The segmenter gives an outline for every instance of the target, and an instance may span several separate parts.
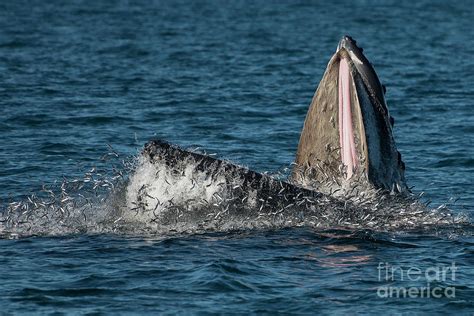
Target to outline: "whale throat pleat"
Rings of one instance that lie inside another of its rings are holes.
[[[354,132],[352,119],[351,98],[351,79],[348,61],[344,58],[340,60],[339,69],[339,76],[338,78],[339,82],[338,89],[339,119],[339,136],[341,152],[341,160],[346,169],[347,178],[350,178],[353,174],[358,164],[358,160],[356,152],[354,137]]]

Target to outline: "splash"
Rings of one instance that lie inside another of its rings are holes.
[[[109,146],[110,151],[99,159],[105,163],[105,168],[92,167],[81,178],[73,179],[63,178],[61,182],[50,185],[43,185],[40,191],[20,201],[11,201],[0,209],[0,237],[9,238],[42,235],[60,235],[71,234],[112,232],[116,230],[114,210],[118,201],[116,199],[124,184],[127,180],[127,173],[134,169],[135,159],[121,159],[119,154]]]
[[[128,209],[134,209],[133,219],[139,222],[154,223],[154,229],[166,227],[178,231],[194,228],[215,230],[304,226],[319,228],[335,228],[389,230],[394,231],[434,227],[442,225],[457,225],[468,220],[464,217],[454,215],[446,206],[435,209],[429,209],[413,197],[392,194],[355,185],[346,187],[339,191],[327,194],[305,189],[264,174],[260,174],[229,162],[181,149],[160,141],[154,141],[146,145],[136,171],[131,178],[127,188]]]
[[[105,233],[128,234],[154,234],[195,233],[210,231],[225,231],[249,229],[268,229],[303,226],[318,229],[338,228],[354,230],[365,229],[380,231],[437,230],[443,227],[459,228],[471,225],[467,216],[454,214],[445,206],[430,210],[415,197],[395,195],[356,186],[350,186],[324,193],[305,189],[281,180],[281,173],[276,177],[255,172],[227,161],[221,160],[194,151],[188,151],[161,141],[152,141],[146,145],[140,155],[122,160],[115,150],[108,154],[108,169],[91,169],[80,179],[69,180],[65,179],[56,187],[48,187],[22,201],[9,203],[0,213],[0,236],[7,238],[41,235],[92,234]]]

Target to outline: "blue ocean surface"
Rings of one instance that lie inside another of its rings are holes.
[[[45,192],[45,187],[61,191],[63,183],[73,183],[89,172],[112,178],[119,172],[125,178],[131,169],[123,166],[134,159],[148,140],[157,137],[185,147],[192,146],[260,172],[276,173],[292,163],[309,103],[342,34],[354,36],[387,88],[386,101],[395,120],[395,137],[406,166],[407,182],[417,196],[432,209],[447,208],[456,216],[467,218],[460,226],[435,225],[408,231],[384,231],[373,229],[295,227],[170,234],[145,234],[132,228],[127,233],[81,229],[61,232],[45,223],[28,223],[23,235],[0,230],[0,314],[20,314],[363,314],[474,313],[474,202],[474,5],[469,1],[117,1],[9,1],[0,1],[0,213]],[[88,197],[88,202],[96,211],[113,206],[106,197]],[[400,288],[417,293],[407,297],[395,297]]]

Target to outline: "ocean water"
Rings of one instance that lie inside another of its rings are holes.
[[[150,138],[160,138],[184,146],[198,146],[219,156],[258,171],[274,173],[292,162],[308,105],[341,36],[348,33],[355,38],[387,87],[387,101],[395,123],[395,138],[407,167],[407,182],[433,210],[444,204],[454,213],[472,218],[474,206],[474,109],[474,64],[473,5],[468,1],[335,1],[330,3],[281,1],[66,1],[1,1],[0,8],[0,197],[3,207],[41,193],[42,187],[54,188],[81,178],[92,169],[100,170],[104,177],[113,177],[115,162],[100,158],[113,150],[119,153],[118,161],[135,156]],[[405,231],[352,230],[339,228],[319,230],[311,227],[257,230],[244,229],[172,235],[86,231],[48,234],[49,225],[45,224],[40,236],[5,235],[0,241],[0,313],[11,314],[104,314],[177,313],[254,314],[437,313],[474,313],[474,230],[472,224]],[[414,288],[413,293],[429,286],[433,292],[398,298],[388,294],[390,289]],[[97,199],[91,202],[98,213],[107,204]]]

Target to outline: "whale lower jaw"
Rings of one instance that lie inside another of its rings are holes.
[[[305,189],[297,186],[222,160],[189,151],[160,140],[153,140],[145,145],[137,168],[129,180],[126,196],[128,212],[124,215],[128,221],[136,220],[160,226],[187,227],[192,223],[202,225],[236,227],[266,227],[305,225],[312,226],[329,227],[335,224],[333,220],[341,218],[342,214],[349,214],[357,207],[350,202],[342,201],[322,193]]]

